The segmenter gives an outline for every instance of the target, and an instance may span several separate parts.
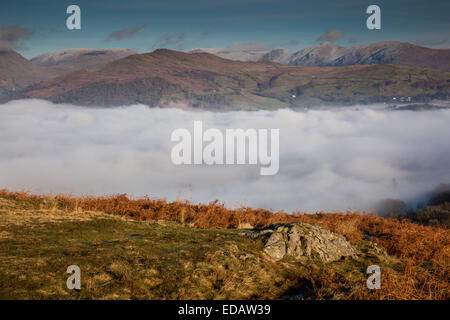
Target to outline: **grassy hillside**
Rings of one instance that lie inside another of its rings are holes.
[[[124,196],[96,198],[48,197],[0,191],[0,298],[16,299],[272,299],[301,297],[307,299],[449,299],[449,259],[450,237],[447,229],[424,226],[367,215],[349,214],[288,215],[246,208],[231,211],[216,203],[198,206],[180,202],[170,203],[160,200],[130,200]],[[360,253],[357,258],[325,264],[315,261],[296,261],[286,258],[279,262],[272,261],[262,250],[262,244],[245,236],[237,226],[263,226],[272,221],[304,221],[317,224],[344,235]],[[374,292],[365,287],[365,269],[373,263],[382,268],[382,289]],[[73,264],[80,266],[82,274],[82,289],[78,291],[66,289],[66,268]]]

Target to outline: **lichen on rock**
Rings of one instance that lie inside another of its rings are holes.
[[[266,228],[248,231],[247,236],[254,239],[262,239],[264,246],[264,252],[273,259],[278,261],[288,256],[299,259],[305,258],[309,258],[326,262],[330,262],[356,256],[357,250],[342,236],[319,226],[301,222],[295,223],[280,223],[270,225]]]

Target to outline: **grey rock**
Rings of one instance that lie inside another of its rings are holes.
[[[254,239],[262,239],[264,246],[264,252],[273,259],[277,261],[289,256],[298,259],[310,258],[324,262],[330,262],[357,256],[357,250],[342,236],[332,232],[324,228],[306,223],[299,222],[297,223],[285,223],[273,224],[263,229],[252,230],[247,232],[247,236]]]

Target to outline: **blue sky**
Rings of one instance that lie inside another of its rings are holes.
[[[377,1],[355,0],[192,0],[94,0],[18,0],[10,1],[2,0],[0,4],[0,38],[6,34],[2,29],[21,28],[16,39],[7,39],[17,51],[29,58],[45,52],[70,48],[104,48],[125,47],[141,52],[153,51],[156,47],[165,47],[178,50],[186,50],[199,47],[219,47],[240,46],[260,48],[282,47],[296,50],[318,44],[318,38],[330,30],[339,30],[343,36],[333,41],[339,45],[351,45],[391,40],[402,41],[437,47],[450,47],[450,0],[389,0]],[[75,3],[81,8],[82,30],[66,30],[66,7]],[[367,30],[365,22],[367,18],[366,9],[371,3],[381,7],[382,30]]]

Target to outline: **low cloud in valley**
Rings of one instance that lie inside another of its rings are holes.
[[[256,207],[314,212],[320,210],[369,209],[375,201],[385,198],[398,198],[412,203],[440,183],[448,183],[450,179],[450,145],[447,140],[450,135],[450,110],[416,112],[406,111],[389,111],[363,106],[340,109],[300,112],[289,110],[221,113],[152,108],[142,105],[119,108],[87,108],[36,100],[22,100],[0,105],[0,188],[25,189],[40,193],[71,192],[77,194],[99,194],[126,193],[136,196],[166,197],[170,200],[185,199],[197,202],[208,202],[218,199],[230,207],[245,205]],[[280,128],[280,170],[275,176],[261,176],[256,165],[205,166],[177,166],[172,164],[170,154],[175,143],[170,141],[171,132],[179,127],[192,130],[194,120],[202,120],[205,129],[214,127],[223,130],[227,128]]]

